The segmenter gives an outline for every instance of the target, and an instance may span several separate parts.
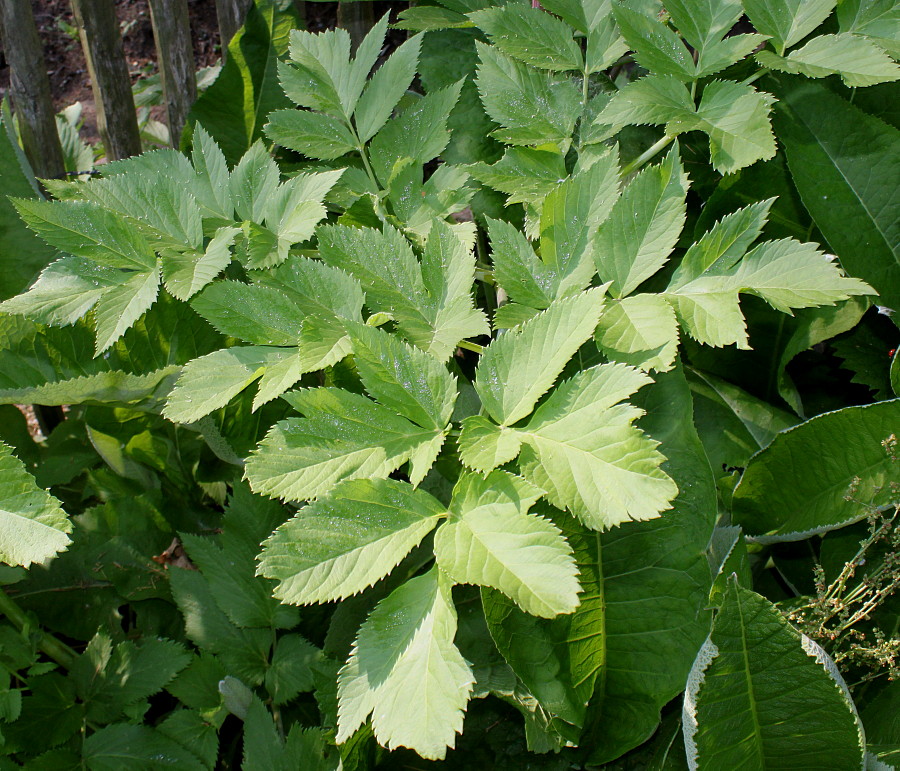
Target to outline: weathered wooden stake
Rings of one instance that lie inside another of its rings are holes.
[[[195,67],[189,22],[187,0],[150,0],[151,19],[155,38],[164,97],[167,109],[170,144],[177,148],[191,106],[197,97]]]
[[[374,25],[374,16],[371,2],[367,0],[359,0],[355,2],[339,2],[337,10],[337,26],[347,31],[351,39],[351,49],[354,53],[364,38]]]
[[[224,62],[227,57],[227,47],[233,36],[243,24],[249,7],[253,0],[216,0],[216,10],[220,33],[222,58]]]
[[[142,149],[131,87],[131,83],[113,0],[72,0],[72,5],[86,59],[96,106],[98,130],[105,146],[108,159],[115,160],[141,153]]]
[[[20,134],[26,155],[36,176],[40,178],[60,177],[65,171],[62,151],[58,135],[46,67],[29,0],[0,0],[0,34],[10,69],[10,94],[17,116]]]

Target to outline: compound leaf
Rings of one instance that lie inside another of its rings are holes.
[[[743,0],[744,9],[755,29],[760,33],[769,37],[779,53],[783,53],[785,48],[790,47],[804,38],[824,21],[832,12],[836,4],[836,0]]]
[[[416,451],[428,447],[428,457],[419,461],[426,471],[440,448],[442,433],[421,428],[386,408],[360,395],[334,388],[321,388],[296,392],[290,401],[308,417],[287,419],[273,426],[246,463],[246,476],[255,492],[291,500],[304,500],[325,494],[340,480],[364,477],[385,477],[411,458]]]
[[[786,58],[768,51],[762,51],[757,56],[758,61],[765,67],[795,74],[800,74],[813,78],[822,78],[838,73],[848,87],[864,87],[900,79],[900,67],[879,47],[865,38],[847,33],[818,36],[801,48],[791,52]]]
[[[676,146],[664,161],[640,172],[624,191],[613,207],[609,218],[600,226],[594,241],[594,257],[601,280],[613,282],[609,292],[618,298],[627,295],[663,266],[677,241],[686,216],[685,199],[689,182],[681,164]]]
[[[593,333],[603,307],[603,291],[595,289],[552,303],[549,308],[516,328],[502,335],[487,347],[479,362],[474,385],[486,410],[498,424],[510,425],[529,415],[538,400],[552,385],[570,358]]]
[[[279,582],[274,593],[281,601],[297,604],[336,601],[360,592],[385,576],[434,528],[440,518],[446,515],[446,508],[429,494],[406,483],[390,479],[358,479],[341,482],[327,495],[308,505],[281,526],[264,542],[258,572]]]
[[[518,434],[524,444],[519,461],[522,475],[546,491],[548,500],[559,508],[567,508],[590,528],[600,530],[632,520],[652,519],[670,506],[678,491],[676,485],[659,467],[664,457],[656,450],[657,444],[631,424],[643,413],[635,407],[620,402],[651,381],[648,376],[626,365],[610,364],[587,369],[557,387]]]
[[[537,8],[515,5],[503,5],[474,12],[469,16],[476,25],[486,33],[495,47],[505,54],[533,67],[555,71],[581,70],[583,66],[581,49],[572,37],[572,30],[565,22]]]
[[[448,521],[436,532],[434,546],[438,567],[457,582],[495,588],[507,595],[524,611],[540,617],[551,618],[562,613],[570,613],[577,607],[579,586],[572,551],[559,531],[549,520],[527,511],[543,492],[518,477],[499,471],[493,471],[484,478],[471,474],[464,475],[455,487]]]
[[[373,730],[379,743],[391,750],[402,745],[413,749],[425,759],[444,759],[447,747],[454,746],[456,733],[461,733],[465,708],[474,683],[472,672],[453,642],[457,626],[457,617],[450,592],[451,584],[436,567],[427,573],[411,579],[380,601],[361,628],[350,658],[338,676],[338,742],[345,742],[371,713]]]

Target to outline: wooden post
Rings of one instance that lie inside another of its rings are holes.
[[[216,10],[220,33],[222,58],[223,63],[227,57],[227,51],[228,45],[234,35],[243,24],[249,7],[253,0],[216,0]]]
[[[72,0],[73,11],[84,51],[95,101],[98,128],[109,160],[116,160],[140,153],[142,149],[131,87],[131,83],[113,0]]]
[[[179,145],[179,140],[190,108],[196,98],[196,87],[195,64],[190,31],[187,0],[149,0],[151,18],[156,44],[164,98],[167,108],[170,143],[176,149]]]
[[[10,68],[10,95],[16,112],[24,151],[37,178],[50,178],[62,176],[65,172],[63,155],[57,130],[46,66],[31,7],[29,0],[0,0],[0,35]]]
[[[339,2],[337,10],[337,25],[349,33],[351,40],[351,49],[354,53],[364,38],[374,25],[374,16],[371,2],[367,0],[358,0],[354,2]]]

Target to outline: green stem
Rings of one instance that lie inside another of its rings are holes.
[[[57,663],[67,669],[71,667],[78,655],[76,651],[47,632],[41,630],[38,645],[39,649]],[[0,613],[16,626],[20,632],[32,625],[24,611],[0,588]]]
[[[620,177],[624,178],[640,168],[647,162],[668,146],[676,138],[673,136],[665,136],[660,139],[644,152],[625,166],[620,172]]]
[[[765,75],[768,74],[769,70],[764,68],[758,71],[741,82],[742,85],[749,85],[753,83]]]
[[[485,348],[479,344],[471,342],[466,340],[463,340],[458,343],[458,347],[475,352],[480,354],[484,352]]]

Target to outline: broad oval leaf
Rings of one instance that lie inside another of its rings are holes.
[[[775,126],[786,153],[791,175],[804,205],[847,271],[871,284],[880,293],[879,303],[900,309],[900,218],[894,216],[898,206],[898,187],[886,180],[896,179],[900,171],[900,131],[862,111],[833,93],[825,86],[807,81],[801,84],[787,83],[775,91],[781,100],[776,111]]]
[[[273,594],[284,602],[303,604],[339,600],[362,591],[389,573],[446,513],[445,507],[428,493],[413,488],[407,483],[389,479],[361,479],[342,482],[328,494],[300,510],[298,514],[280,526],[264,543],[257,573],[279,581]]]
[[[770,445],[751,458],[733,496],[733,521],[760,542],[801,540],[864,518],[873,506],[878,507],[889,502],[894,494],[891,486],[900,483],[900,464],[896,456],[897,429],[900,425],[900,398],[870,405],[851,407],[820,415],[777,435]]]
[[[683,719],[685,745],[690,769],[758,768],[763,769],[828,768],[863,769],[865,746],[863,731],[848,691],[834,663],[819,645],[794,630],[772,604],[759,595],[738,585],[732,578],[709,638],[700,651],[690,674],[685,695]]]

